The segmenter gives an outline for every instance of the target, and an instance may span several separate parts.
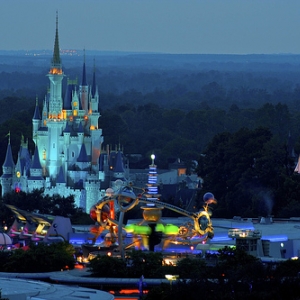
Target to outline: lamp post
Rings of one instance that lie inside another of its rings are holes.
[[[167,274],[166,276],[165,274],[165,278],[170,282],[170,288],[172,291],[172,282],[175,281],[179,278],[179,275],[171,275]]]

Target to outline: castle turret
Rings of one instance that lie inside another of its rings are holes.
[[[64,173],[63,168],[63,166],[61,166],[59,172],[58,176],[57,177],[56,184],[57,190],[60,195],[64,195],[64,191],[66,187],[66,182]]]
[[[24,140],[24,136],[22,134],[21,141],[21,146],[18,155],[17,164],[16,162],[15,169],[13,179],[13,185],[15,190],[24,191],[22,192],[27,192],[27,176],[29,175],[31,163],[31,158],[28,149],[28,139],[26,143]]]
[[[65,127],[65,122],[62,122],[63,117],[62,94],[62,82],[64,75],[62,70],[62,66],[60,56],[59,46],[58,31],[58,14],[56,20],[56,30],[53,56],[50,70],[48,76],[50,83],[49,110],[49,116],[47,120],[48,134],[48,165],[49,173],[50,177],[55,178],[58,173],[60,165],[60,156],[59,137],[61,136],[63,128]]]
[[[84,136],[84,131],[83,126],[81,121],[80,120],[77,132],[78,138],[78,140],[79,144],[83,144]]]
[[[80,169],[81,170],[85,170],[89,169],[90,163],[90,162],[87,155],[85,144],[82,144],[77,160],[76,164]]]
[[[93,75],[93,79],[92,86],[90,96],[89,112],[90,124],[90,130],[93,130],[98,129],[98,121],[100,116],[99,109],[99,96],[98,89],[96,83],[96,74],[95,65],[94,67]]]
[[[4,163],[2,167],[3,174],[2,174],[1,178],[2,192],[2,196],[7,193],[11,192],[12,188],[12,179],[15,166],[13,159],[10,141],[10,133],[8,133],[9,139],[6,154]]]
[[[38,100],[36,97],[36,104],[34,114],[32,121],[33,127],[33,140],[36,141],[37,133],[38,130],[41,124],[41,118],[38,105]]]
[[[122,152],[121,153],[120,148],[117,153],[116,158],[115,165],[113,169],[113,176],[115,180],[119,179],[123,179],[124,181],[125,172],[124,168]]]
[[[82,80],[81,84],[79,87],[79,91],[81,102],[82,108],[85,112],[85,115],[89,114],[88,113],[88,87],[86,77],[86,72],[85,57],[85,53],[84,55],[84,61],[83,65]]]
[[[48,111],[47,98],[45,97],[43,105],[42,116],[42,121],[41,125],[42,127],[46,127],[47,125]]]
[[[100,115],[99,110],[99,98],[98,89],[96,83],[96,74],[95,61],[94,63],[93,80],[89,98],[89,126],[90,134],[92,138],[92,167],[95,172],[97,168],[98,158],[99,160],[101,146],[103,142],[102,129],[99,128],[98,123]]]
[[[67,121],[65,129],[63,130],[64,142],[67,147],[70,143],[70,128],[68,123]]]
[[[44,186],[43,170],[40,162],[39,155],[38,147],[36,146],[32,162],[30,169],[30,175],[28,179],[28,189],[30,192],[34,190],[35,189],[42,189]]]
[[[74,117],[78,116],[79,108],[79,99],[78,94],[76,90],[75,89],[72,93],[72,100],[71,104],[72,110],[72,114]]]

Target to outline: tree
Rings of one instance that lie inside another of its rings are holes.
[[[127,255],[126,259],[128,267],[128,273],[129,277],[138,278],[142,276],[142,275],[146,278],[162,278],[162,265],[163,257],[162,253],[158,252],[149,252],[138,250],[133,250]]]
[[[248,216],[256,216],[263,213],[268,214],[273,213],[272,208],[278,210],[279,200],[278,193],[283,194],[283,183],[292,173],[291,169],[292,164],[287,158],[287,150],[283,142],[274,138],[270,130],[263,128],[259,128],[252,130],[243,128],[232,134],[226,132],[216,135],[208,145],[202,157],[200,157],[198,167],[198,173],[204,180],[203,188],[204,192],[209,191],[213,191],[218,201],[218,205],[214,212],[214,216],[232,217],[236,215]],[[267,211],[265,206],[273,202]]]
[[[126,265],[125,261],[119,258],[113,257],[111,257],[107,255],[98,255],[90,261],[89,265],[89,269],[92,273],[93,276],[98,277],[117,277],[122,278],[126,277],[127,273],[126,270]]]
[[[23,273],[21,272],[31,273],[46,272],[59,271],[66,268],[69,269],[73,269],[75,263],[74,256],[75,250],[72,245],[66,242],[59,243],[54,243],[49,245],[42,243],[36,245],[32,243],[28,250],[18,249],[12,252],[7,261],[2,262],[2,272],[12,272]]]
[[[201,278],[206,280],[207,278],[207,272],[208,274],[207,266],[205,260],[198,258],[191,258],[187,257],[182,259],[177,262],[176,269],[177,269],[176,274],[178,274],[181,279],[194,279]]]

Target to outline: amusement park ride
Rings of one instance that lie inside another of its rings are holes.
[[[146,249],[150,251],[155,251],[154,247],[159,244],[162,250],[166,249],[170,243],[193,246],[200,243],[204,244],[208,239],[212,239],[214,235],[214,231],[211,220],[211,211],[209,205],[217,203],[212,193],[206,193],[203,197],[204,203],[203,208],[198,212],[190,212],[168,203],[162,202],[157,198],[158,194],[153,195],[144,193],[138,196],[134,193],[133,188],[129,186],[124,186],[114,196],[111,192],[101,199],[91,208],[90,213],[91,218],[96,222],[91,231],[94,236],[94,243],[100,234],[106,231],[107,233],[102,244],[102,248],[118,248],[121,254],[124,255],[124,251],[133,247],[140,249]],[[168,209],[178,213],[191,219],[191,222],[187,222],[178,226],[171,224],[164,224],[161,219],[163,209]],[[142,211],[143,220],[135,224],[123,225],[124,214],[141,203],[146,205],[140,207]],[[126,242],[128,234],[132,237],[130,241]],[[115,219],[118,213],[118,220]]]
[[[82,249],[86,253],[116,250],[123,256],[125,251],[132,248],[153,251],[157,250],[168,251],[176,245],[184,245],[183,248],[193,247],[199,244],[204,244],[215,236],[211,220],[210,204],[217,204],[212,192],[203,195],[203,208],[197,212],[191,212],[171,204],[160,201],[158,191],[156,166],[154,162],[155,155],[151,155],[152,162],[149,166],[148,182],[145,189],[139,188],[143,192],[138,194],[134,193],[138,188],[125,185],[121,179],[115,181],[115,190],[108,188],[104,197],[91,207],[90,216],[95,223],[90,229],[88,236],[84,233],[78,237],[74,232],[69,218],[48,216],[23,211],[13,206],[8,205],[17,218],[9,230],[9,234],[15,241],[26,240],[50,242],[61,241],[68,241],[73,244],[80,244]],[[136,207],[140,207],[143,218],[138,220],[132,220],[125,225],[124,220],[125,213]],[[172,219],[172,225],[162,217],[163,208],[176,212],[185,218]]]

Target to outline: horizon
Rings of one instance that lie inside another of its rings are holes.
[[[71,5],[66,1],[55,0],[51,1],[21,0],[13,0],[1,3],[2,9],[5,13],[0,20],[0,36],[2,43],[0,50],[15,51],[29,51],[41,49],[53,49],[56,21],[56,14],[58,10],[58,24],[60,49],[94,49],[93,51],[174,54],[252,55],[257,54],[300,54],[300,33],[297,29],[300,24],[298,13],[300,9],[300,1],[296,0],[283,1],[279,0],[226,0],[216,0],[212,1],[202,0],[142,0],[115,1],[101,0],[73,0]]]
[[[153,55],[159,55],[182,56],[296,56],[300,55],[300,53],[287,53],[289,52],[283,53],[176,53],[160,52],[138,51],[133,51],[111,50],[83,49],[60,48],[60,55],[66,55],[79,54],[76,56],[83,56],[84,54],[89,55],[89,53],[94,52],[106,54],[106,53],[113,54],[132,54]],[[7,52],[20,52],[24,53],[39,52],[44,52],[44,55],[53,55],[53,49],[46,49],[35,49],[0,49],[0,53]],[[73,53],[68,54],[69,50]],[[43,54],[38,54],[41,55]]]

